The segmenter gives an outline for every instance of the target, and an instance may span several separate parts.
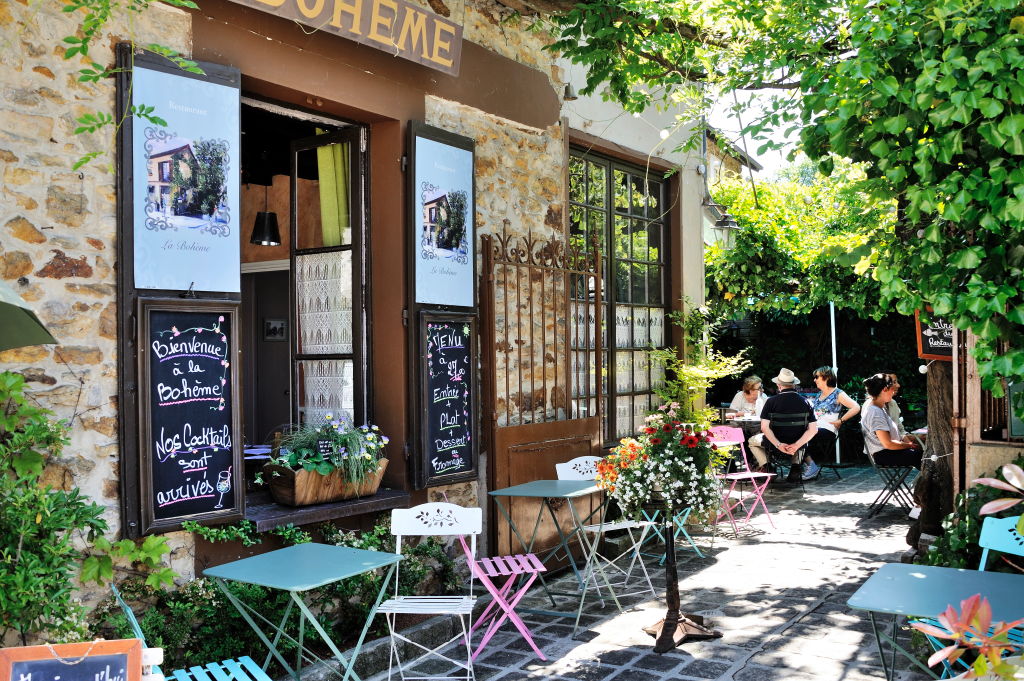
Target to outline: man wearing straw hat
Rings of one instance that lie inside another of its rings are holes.
[[[802,478],[802,452],[804,447],[814,436],[817,430],[814,413],[809,403],[795,391],[799,380],[790,369],[782,368],[777,376],[772,379],[780,391],[766,401],[761,413],[761,429],[764,436],[764,445],[770,451],[777,451],[790,457],[792,465],[787,478],[787,482],[799,482]]]

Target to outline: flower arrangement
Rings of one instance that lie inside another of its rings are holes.
[[[597,483],[617,501],[624,514],[636,517],[645,503],[661,502],[673,509],[691,508],[694,517],[704,517],[716,507],[719,501],[719,484],[714,469],[725,460],[705,432],[675,419],[679,403],[667,403],[646,418],[646,425],[636,438],[625,438],[598,465]]]
[[[378,471],[378,460],[383,457],[383,449],[390,439],[380,433],[378,426],[369,424],[356,427],[328,413],[321,425],[302,424],[283,437],[280,450],[275,453],[269,463],[286,467],[292,470],[302,469],[326,475],[336,470],[340,471],[344,480],[350,482],[362,482],[368,475]]]

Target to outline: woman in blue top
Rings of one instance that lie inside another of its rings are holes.
[[[844,422],[856,416],[860,411],[860,406],[847,394],[837,387],[837,378],[831,366],[822,366],[815,370],[813,376],[814,382],[820,391],[818,395],[810,401],[814,411],[818,428],[816,435],[809,444],[804,463],[803,480],[814,479],[820,472],[820,466],[813,459],[812,454],[816,453],[821,457],[825,457],[834,446],[838,434],[838,430]],[[842,413],[845,406],[846,412]]]

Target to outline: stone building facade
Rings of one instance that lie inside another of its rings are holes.
[[[116,18],[94,41],[88,58],[62,59],[62,37],[79,32],[79,14],[62,12],[59,4],[10,2],[0,5],[0,31],[8,57],[0,106],[0,277],[29,303],[61,344],[19,348],[0,353],[0,368],[25,374],[34,400],[71,422],[71,441],[61,460],[49,464],[45,481],[61,488],[77,487],[103,506],[112,534],[124,533],[120,496],[134,483],[122,479],[121,462],[138,454],[134,443],[118,442],[119,422],[136,405],[119,403],[118,368],[135,357],[118,357],[118,203],[114,124],[93,133],[76,133],[76,118],[92,112],[115,113],[114,81],[79,83],[76,73],[93,61],[112,65],[117,42],[157,43],[198,60],[240,69],[243,98],[364,126],[369,133],[367,226],[372,237],[368,289],[373,320],[372,354],[365,371],[374,391],[368,413],[391,437],[387,486],[408,492],[407,504],[446,494],[462,503],[481,503],[490,484],[486,447],[477,479],[417,490],[407,461],[418,437],[410,427],[408,386],[414,370],[404,352],[409,333],[402,317],[408,306],[404,268],[406,191],[402,167],[407,122],[417,119],[475,142],[476,234],[513,234],[566,243],[570,230],[567,202],[568,166],[572,154],[598,153],[663,178],[666,169],[681,170],[665,184],[673,199],[663,218],[674,245],[665,268],[664,306],[675,309],[683,294],[699,301],[703,288],[699,160],[659,149],[656,122],[625,117],[616,125],[595,128],[583,122],[599,118],[599,100],[561,101],[568,70],[543,48],[548,38],[512,21],[513,10],[494,0],[469,0],[453,8],[437,0],[413,3],[464,26],[462,74],[445,76],[375,49],[225,0],[203,0],[196,12],[155,4],[137,16]],[[243,186],[243,216],[276,204],[279,215],[288,215],[286,181],[279,177],[266,190]],[[185,580],[196,574],[196,549],[190,533],[171,531],[172,566]],[[269,249],[251,259],[252,271],[288,256]],[[553,331],[571,323],[565,316],[553,316],[542,323]],[[523,405],[528,398],[499,391],[498,402]],[[98,151],[96,159],[76,170],[71,169],[81,156]],[[551,350],[540,343],[529,350],[541,358]]]

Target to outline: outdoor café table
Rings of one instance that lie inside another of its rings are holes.
[[[896,643],[898,617],[936,617],[950,605],[957,607],[961,601],[980,593],[991,605],[993,622],[1007,622],[1024,617],[1024,575],[896,563],[884,565],[866,580],[847,602],[849,606],[869,613],[876,644],[886,677],[890,681],[895,678],[895,664],[897,651],[935,678],[940,677]],[[876,613],[893,615],[890,632],[886,633],[876,620]],[[882,647],[883,639],[892,646],[891,659],[888,664]]]
[[[555,525],[560,543],[540,556],[541,562],[545,564],[560,551],[565,551],[570,565],[582,591],[585,586],[585,577],[581,574],[570,548],[570,543],[573,537],[577,538],[584,550],[585,555],[590,556],[596,548],[597,536],[592,541],[582,529],[586,521],[598,514],[602,519],[607,502],[603,498],[599,507],[583,518],[573,501],[601,491],[593,480],[537,480],[489,492],[525,553],[532,553],[545,509]],[[540,503],[534,525],[528,540],[522,535],[501,499],[512,497],[540,499]],[[568,533],[563,530],[549,502],[558,499],[566,500],[574,526]],[[597,574],[593,578],[599,576],[612,596],[617,608],[621,611],[621,607],[598,560],[593,562]],[[577,612],[552,611],[521,608],[525,611],[556,616],[576,616]],[[554,594],[563,595],[550,589],[540,574],[541,585],[555,607]]]
[[[293,678],[299,679],[304,654],[315,661],[321,659],[303,646],[306,620],[316,630],[341,665],[343,681],[351,677],[356,681],[360,680],[353,668],[369,627],[401,556],[397,554],[317,543],[304,543],[203,570],[203,575],[212,579],[268,648],[269,652],[263,664],[265,671],[272,655]],[[302,599],[305,592],[383,567],[389,569],[352,653],[351,660],[347,660]],[[240,601],[228,588],[226,581],[240,582],[288,592],[291,599],[279,624],[275,624],[258,613],[261,603],[250,605]],[[297,644],[296,665],[293,669],[285,660],[277,646],[282,636]],[[283,632],[294,604],[299,610],[299,633],[297,641]],[[253,614],[275,632],[271,640],[255,620]]]

